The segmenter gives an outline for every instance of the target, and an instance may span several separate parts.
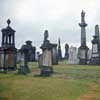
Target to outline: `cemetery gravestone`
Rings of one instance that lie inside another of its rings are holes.
[[[42,53],[43,52],[41,57],[42,57],[42,61],[41,63],[40,61],[41,65],[41,75],[44,76],[49,76],[53,73],[52,60],[52,44],[49,42],[48,37],[48,32],[47,29],[44,33],[44,41],[41,47],[40,48],[42,49]],[[40,59],[41,59],[41,58],[40,58]]]
[[[15,30],[13,30],[10,26],[11,21],[8,19],[7,22],[8,26],[5,28],[1,30],[2,34],[2,44],[0,50],[0,69],[8,71],[6,70],[15,70],[16,68],[16,63],[17,49],[15,47]]]
[[[30,70],[27,63],[28,61],[28,46],[24,45],[23,45],[21,49],[20,48],[21,53],[20,66],[19,70],[18,68],[18,73],[21,74],[26,74],[30,72]]]
[[[85,22],[85,12],[83,10],[81,13],[81,23],[79,23],[79,25],[81,28],[81,45],[78,50],[79,64],[87,64],[87,54],[89,49],[86,44],[86,32],[85,28],[87,25]]]
[[[100,53],[99,48],[100,44],[99,35],[99,28],[97,24],[95,27],[95,35],[93,36],[92,45],[92,53],[91,57],[90,64],[94,64],[99,65],[100,63]]]
[[[69,58],[68,62],[69,60],[69,64],[78,64],[77,52],[77,48],[76,47],[72,47],[72,45],[69,50]]]

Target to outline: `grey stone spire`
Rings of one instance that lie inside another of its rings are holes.
[[[62,53],[61,49],[60,38],[58,40],[58,60],[61,60],[62,58]]]
[[[82,9],[81,16],[81,23],[79,23],[79,25],[81,28],[81,44],[82,46],[86,46],[86,32],[85,28],[87,25],[85,22],[85,13]]]
[[[99,29],[99,25],[96,25],[95,28],[95,36],[97,36],[98,40],[100,40]]]

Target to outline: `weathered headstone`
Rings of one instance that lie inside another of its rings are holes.
[[[77,53],[78,55],[77,48],[72,46],[69,48],[69,59],[68,60],[69,64],[78,64],[78,58]]]
[[[16,61],[17,49],[15,47],[15,30],[13,30],[10,26],[11,21],[8,19],[7,22],[8,26],[5,28],[1,30],[2,34],[2,44],[0,50],[0,69],[7,71],[8,70],[15,70],[16,68]]]
[[[18,73],[21,74],[26,74],[30,72],[30,70],[27,63],[28,61],[28,46],[27,45],[23,45],[21,49],[20,50],[21,54],[20,63],[20,68],[18,69]]]
[[[79,23],[79,25],[81,28],[81,45],[78,50],[79,64],[87,64],[87,54],[89,49],[86,44],[86,32],[85,28],[87,25],[85,22],[85,12],[83,10],[81,13],[81,23]]]
[[[40,61],[42,62],[39,62],[41,66],[40,65],[41,71],[41,75],[44,76],[48,76],[52,74],[53,73],[52,60],[52,44],[49,42],[48,37],[48,32],[47,29],[44,33],[44,41],[41,47],[39,48],[41,48],[43,53],[42,54],[40,57]],[[41,58],[42,58],[42,59],[41,60]]]

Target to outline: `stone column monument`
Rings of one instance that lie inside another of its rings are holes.
[[[45,30],[44,35],[44,41],[41,47],[40,47],[42,50],[42,55],[40,57],[40,63],[41,67],[40,65],[41,71],[41,75],[44,76],[48,76],[52,74],[53,73],[52,62],[52,44],[49,42],[48,37],[48,30]],[[42,59],[41,60],[41,58],[42,58]]]
[[[87,64],[87,54],[89,49],[86,44],[86,32],[85,28],[87,25],[85,21],[85,13],[82,9],[81,16],[81,23],[79,23],[79,25],[81,28],[81,45],[78,50],[79,64]]]
[[[97,24],[95,27],[95,35],[93,36],[92,45],[92,53],[91,57],[90,64],[94,64],[99,65],[100,63],[100,53],[99,49],[100,51],[100,46],[99,33],[99,26]]]

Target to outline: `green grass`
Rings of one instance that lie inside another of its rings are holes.
[[[0,73],[0,100],[78,100],[79,97],[82,96],[90,91],[92,83],[93,85],[94,83],[97,87],[95,91],[95,93],[96,95],[94,100],[100,100],[100,83],[96,81],[100,78],[100,66],[91,66],[85,65],[87,66],[79,65],[66,65],[62,63],[59,64],[61,65],[54,66],[54,74],[50,77],[35,77],[36,74],[39,74],[40,69],[39,71],[38,64],[36,63],[29,63],[29,66],[31,70],[31,73],[27,75],[21,75],[15,74],[18,72],[12,73],[6,73],[8,74]]]

